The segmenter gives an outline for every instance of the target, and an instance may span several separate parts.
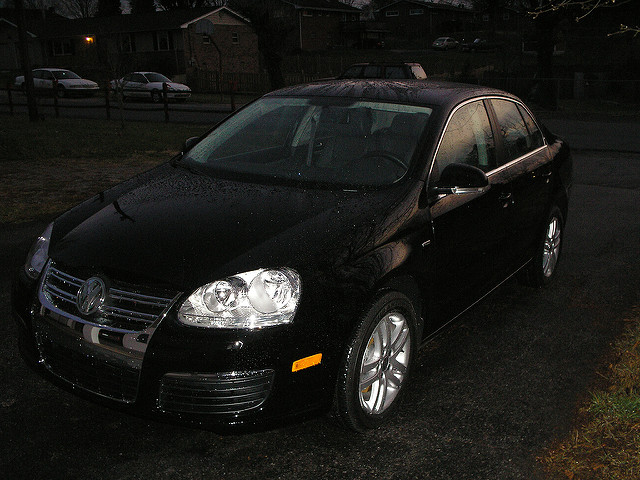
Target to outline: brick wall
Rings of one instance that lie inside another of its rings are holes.
[[[185,51],[185,60],[190,67],[217,72],[220,68],[220,59],[222,63],[222,72],[227,73],[259,73],[259,57],[257,37],[249,25],[243,24],[237,25],[215,25],[214,31],[209,37],[196,32],[195,25],[191,25],[183,31],[183,35]],[[218,50],[223,54],[221,60]]]

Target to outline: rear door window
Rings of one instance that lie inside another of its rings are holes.
[[[515,102],[509,100],[497,99],[491,100],[499,125],[499,131],[502,138],[505,153],[503,159],[498,163],[502,164],[510,162],[529,153],[542,145],[542,136],[536,126],[534,131],[530,133],[529,128],[533,128],[535,124],[529,116],[530,121],[533,125],[528,127],[518,106]]]
[[[542,134],[537,125],[531,116],[522,105],[518,105],[518,108],[526,124],[529,136],[530,146],[533,150],[544,145],[544,142]]]
[[[407,76],[403,67],[401,66],[387,66],[385,70],[385,78],[390,79],[403,79],[407,77]]]
[[[364,68],[363,73],[363,78],[381,78],[382,74],[382,66],[369,65]]]

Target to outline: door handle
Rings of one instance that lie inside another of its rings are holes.
[[[508,208],[509,206],[510,205],[514,203],[513,197],[511,192],[504,192],[499,195],[498,200],[503,203],[502,204],[503,208]]]

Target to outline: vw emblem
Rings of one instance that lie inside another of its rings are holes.
[[[103,304],[105,300],[106,288],[103,280],[97,277],[91,277],[82,284],[76,296],[76,305],[81,314],[88,315],[95,313]]]

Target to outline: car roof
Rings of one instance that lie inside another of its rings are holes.
[[[469,99],[486,96],[502,96],[517,99],[514,95],[500,90],[476,85],[430,80],[414,80],[344,79],[321,81],[287,87],[270,93],[265,96],[340,97],[384,101],[427,106],[441,106],[452,108],[459,103]]]
[[[39,68],[34,68],[34,70],[39,70],[58,71],[71,71],[68,69],[60,68],[56,67],[50,68],[52,67],[37,67]]]

